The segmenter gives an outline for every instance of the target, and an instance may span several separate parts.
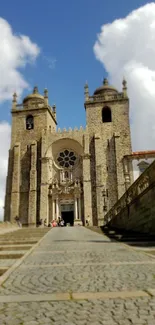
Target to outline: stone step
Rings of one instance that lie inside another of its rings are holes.
[[[0,259],[0,266],[1,268],[5,268],[5,267],[9,268],[18,260],[16,259]]]
[[[0,276],[4,274],[8,269],[8,267],[0,267]]]
[[[37,243],[38,241],[39,240],[35,241],[26,241],[28,240],[19,241],[13,240],[15,241],[1,241],[1,237],[0,239],[0,244],[1,246],[8,245],[6,246],[11,245],[24,245],[22,244],[26,245],[24,244],[32,245]]]
[[[0,255],[0,259],[17,259],[23,257],[25,252],[23,253],[19,253],[9,252],[10,253],[3,252],[5,253],[1,252]]]
[[[9,245],[11,246],[4,245],[6,246],[0,246],[0,251],[16,251],[16,250],[20,251],[25,250],[29,250],[32,246],[27,245],[23,246],[15,245],[17,246]]]

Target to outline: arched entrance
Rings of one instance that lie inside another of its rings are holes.
[[[62,139],[57,141],[52,144],[52,154],[53,158],[51,161],[51,166],[49,166],[49,171],[51,171],[51,176],[49,190],[49,220],[56,220],[60,217],[64,218],[65,226],[68,222],[71,225],[82,224],[81,216],[83,215],[82,211],[83,207],[83,200],[82,167],[82,154],[83,150],[80,144],[72,139]]]
[[[70,200],[71,201],[60,200],[60,207],[61,213],[61,217],[64,221],[64,222],[65,227],[68,223],[71,226],[75,225],[74,224],[74,201]]]
[[[82,213],[82,196],[83,198],[82,192],[82,188],[80,180],[78,180],[72,181],[67,184],[68,183],[62,183],[56,179],[52,183],[49,188],[49,220],[58,220],[59,217],[63,217],[62,218],[67,226],[68,223],[72,226],[77,223],[78,224],[82,224],[82,217],[81,219]]]

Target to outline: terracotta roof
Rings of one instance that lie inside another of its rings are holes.
[[[134,156],[139,155],[150,155],[154,154],[155,156],[155,150],[150,150],[152,151],[142,151],[132,152],[133,157]]]

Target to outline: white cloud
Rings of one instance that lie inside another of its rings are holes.
[[[12,98],[12,94],[15,90],[20,96],[24,89],[30,87],[19,70],[20,68],[24,67],[28,63],[33,63],[39,54],[41,49],[36,44],[31,41],[29,37],[22,35],[15,35],[12,30],[11,26],[9,25],[7,21],[0,17],[0,77],[1,75],[0,82],[0,102]]]
[[[3,218],[4,209],[3,211],[4,203],[5,187],[7,171],[8,161],[8,151],[10,144],[10,139],[11,129],[10,125],[6,122],[1,122],[0,125],[0,166],[0,220],[4,219]]]
[[[101,31],[94,46],[94,52],[97,58],[104,66],[109,76],[110,82],[120,88],[121,80],[124,75],[128,82],[128,94],[130,98],[130,114],[132,121],[131,129],[132,135],[133,150],[147,150],[155,148],[155,3],[150,3],[130,13],[126,18],[117,20],[101,27]]]
[[[14,91],[16,91],[19,97],[22,93],[25,88],[29,88],[29,85],[19,70],[24,67],[29,63],[33,63],[36,59],[40,52],[39,46],[31,41],[29,37],[22,35],[15,35],[13,32],[11,27],[6,20],[0,18],[0,103],[6,100],[10,100]],[[7,171],[8,157],[8,151],[10,144],[10,125],[6,122],[0,122],[0,219],[1,221],[3,216],[3,212],[5,189],[5,184]]]

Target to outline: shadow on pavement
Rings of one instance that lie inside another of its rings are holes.
[[[155,237],[154,235],[150,235],[146,233],[142,233],[131,231],[121,230],[123,229],[109,228],[104,226],[102,227],[89,227],[89,229],[94,231],[100,234],[106,235],[113,243],[115,241],[125,243],[131,246],[147,248],[155,248]]]

